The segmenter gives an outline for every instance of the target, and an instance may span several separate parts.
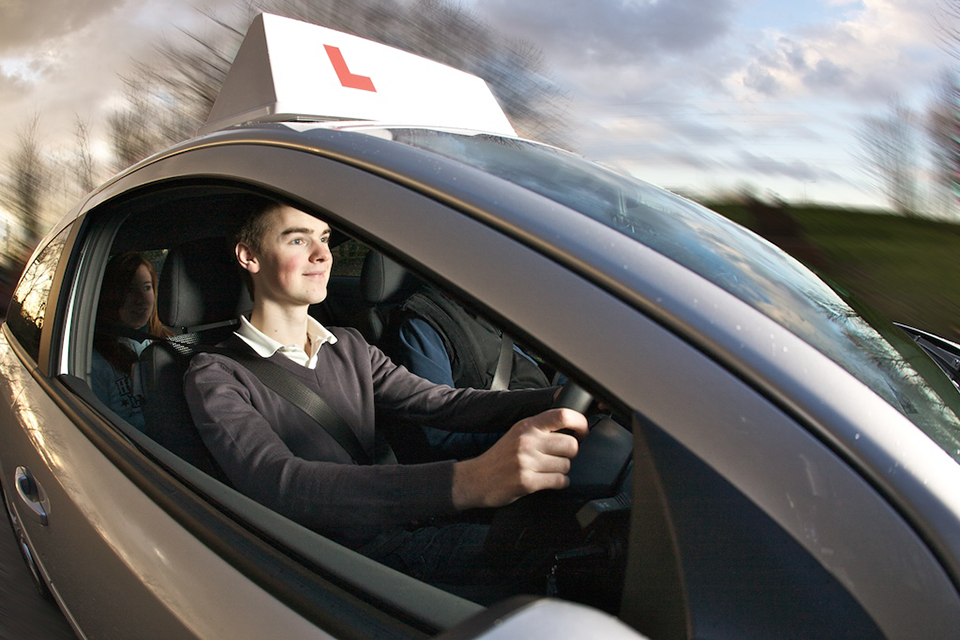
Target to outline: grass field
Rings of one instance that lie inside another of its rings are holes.
[[[960,342],[960,225],[918,218],[908,218],[884,213],[829,207],[789,207],[778,209],[714,203],[708,206],[766,237],[786,250],[819,273],[891,319],[924,329]]]

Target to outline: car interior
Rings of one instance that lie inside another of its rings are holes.
[[[243,210],[244,195],[231,188],[189,188],[137,198],[109,211],[114,224],[104,224],[103,229],[113,229],[108,255],[136,249],[152,257],[159,275],[157,306],[161,322],[174,333],[173,337],[153,341],[143,350],[137,368],[143,395],[144,432],[153,441],[205,473],[229,486],[229,482],[202,442],[187,409],[182,387],[183,375],[194,352],[218,344],[236,328],[238,316],[251,308],[252,302],[225,236]],[[563,549],[551,576],[545,576],[545,588],[554,594],[614,612],[619,604],[629,523],[632,435],[619,422],[593,404],[593,431],[605,436],[595,438],[599,446],[581,452],[584,463],[573,483],[575,488],[561,496],[533,496],[492,514],[478,516],[493,524],[489,544],[502,551],[523,550],[531,532]],[[380,342],[394,307],[424,284],[422,279],[396,261],[336,227],[331,242],[336,259],[326,301],[310,308],[311,315],[327,326],[354,326],[372,345]],[[556,371],[543,362],[550,379]]]

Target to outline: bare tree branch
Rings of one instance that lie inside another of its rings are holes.
[[[890,102],[888,113],[882,116],[873,116],[864,118],[859,136],[866,166],[870,174],[883,190],[895,211],[907,215],[915,215],[918,209],[917,170],[917,134],[916,117],[912,110],[897,98]]]
[[[939,83],[930,116],[929,132],[933,143],[933,152],[939,182],[952,192],[955,201],[960,199],[960,82],[955,69],[944,74]],[[940,42],[943,49],[956,59],[960,61],[960,0],[939,0],[935,17]]]
[[[75,126],[76,153],[72,165],[73,174],[77,186],[81,193],[88,193],[98,185],[98,174],[97,165],[92,155],[89,124],[77,116]]]
[[[17,134],[17,146],[6,162],[7,176],[0,197],[7,209],[17,216],[23,228],[27,243],[31,244],[38,239],[42,231],[43,205],[49,190],[49,170],[41,151],[41,146],[38,136],[41,117],[37,113],[29,123],[21,128]]]

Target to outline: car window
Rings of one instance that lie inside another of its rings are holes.
[[[159,340],[136,334],[142,327],[110,332],[111,343],[102,341],[103,330],[115,329],[90,302],[87,309],[99,317],[91,349],[91,387],[116,420],[118,416],[161,446],[217,479],[230,483],[200,438],[183,396],[184,372],[190,361],[190,344],[209,346],[220,343],[236,329],[237,307],[226,300],[241,277],[225,240],[232,226],[223,197],[175,198],[176,206],[165,205],[164,198],[134,203],[127,211],[104,211],[104,215],[127,215],[112,239],[96,275],[102,282],[98,308],[110,297],[106,274],[116,260],[134,254],[150,261],[158,275],[156,293],[159,319],[176,334]],[[518,342],[502,350],[503,331],[466,302],[442,291],[437,283],[428,297],[433,309],[443,309],[443,318],[418,316],[420,308],[412,305],[402,314],[393,313],[420,288],[388,301],[385,308],[367,310],[382,315],[381,331],[369,340],[422,376],[455,386],[491,386],[501,360],[510,363],[502,380],[510,388],[551,387],[555,378],[553,368]],[[476,456],[492,444],[500,434],[471,434],[457,441],[438,429],[411,437],[412,430],[384,419],[383,432],[402,462],[415,463]],[[623,580],[608,580],[608,576],[622,574],[622,557],[612,567],[596,561],[586,571],[575,558],[556,570],[557,592],[561,597],[591,602],[609,611],[615,610]],[[380,250],[345,234],[334,226],[334,277],[360,281],[364,263]],[[626,545],[628,526],[627,518],[604,519],[584,533],[570,517],[563,548],[576,549],[584,545],[587,537],[604,539],[613,547]],[[363,329],[363,316],[352,306],[359,297],[353,286],[334,290],[331,280],[325,325]],[[608,495],[620,492],[629,475],[630,443],[628,435],[606,478]],[[520,530],[505,524],[498,529],[505,555]],[[433,371],[418,366],[431,360],[445,370],[445,378],[436,378]],[[126,361],[107,352],[104,345],[122,346]],[[432,345],[413,354],[403,349],[412,343]],[[626,433],[623,419],[607,428]],[[539,514],[526,519],[542,527]],[[400,334],[408,328],[406,320],[415,320],[410,333]],[[144,337],[142,350],[130,343]],[[191,224],[180,224],[179,215]],[[420,287],[428,283],[414,278]]]
[[[26,268],[13,295],[7,316],[7,324],[13,333],[30,356],[36,360],[39,355],[40,338],[46,315],[46,307],[58,263],[68,236],[70,227],[64,229],[43,248]]]
[[[334,265],[331,275],[335,277],[359,277],[360,275],[364,258],[369,249],[366,246],[354,239],[348,239],[334,246],[331,251],[334,259]]]

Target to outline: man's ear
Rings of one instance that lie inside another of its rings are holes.
[[[251,273],[258,273],[260,266],[258,259],[250,247],[243,243],[238,243],[235,248],[236,257],[241,267]]]

